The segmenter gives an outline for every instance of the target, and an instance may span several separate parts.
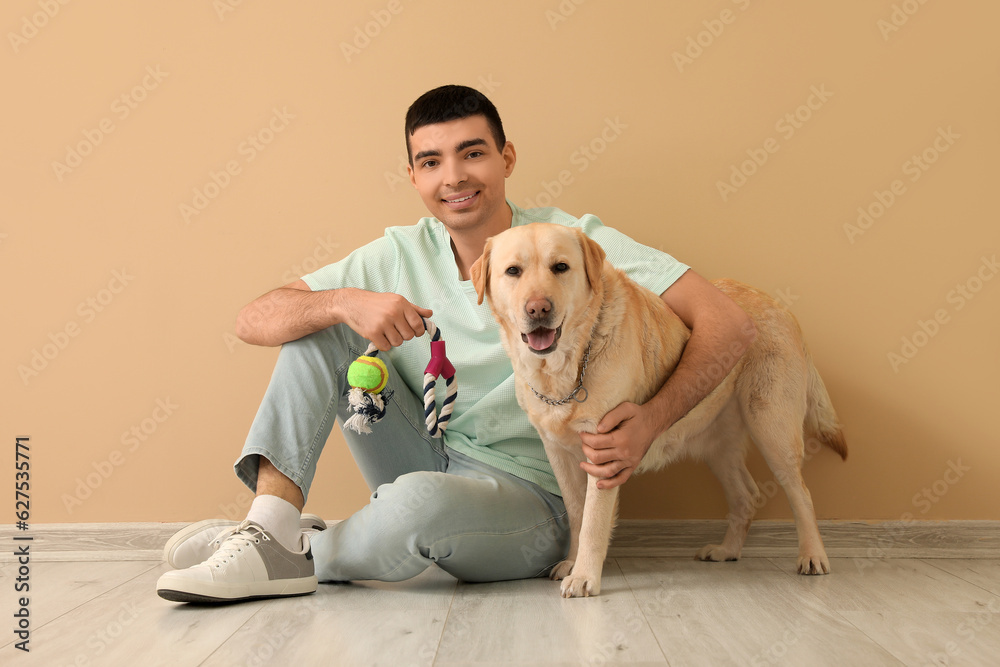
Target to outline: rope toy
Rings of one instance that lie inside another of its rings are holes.
[[[349,366],[347,378],[349,385],[348,400],[355,413],[345,422],[345,426],[360,434],[371,434],[370,426],[385,417],[386,407],[394,392],[385,389],[388,379],[388,371],[384,362],[377,358],[378,349],[371,343],[363,354]],[[431,321],[422,318],[426,332],[431,334],[431,358],[424,375],[424,414],[427,431],[433,437],[441,437],[450,419],[457,396],[457,385],[454,367],[446,356],[445,343],[437,326]],[[444,377],[446,381],[446,395],[439,417],[436,408],[435,385],[438,376]]]

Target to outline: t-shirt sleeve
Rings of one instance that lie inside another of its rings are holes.
[[[639,243],[620,231],[604,225],[596,216],[588,214],[579,218],[579,226],[586,235],[599,243],[605,251],[608,260],[613,266],[624,271],[632,279],[656,294],[660,295],[687,271],[690,267],[666,253]]]
[[[340,261],[330,264],[302,277],[303,281],[314,291],[351,287],[376,292],[396,292],[399,279],[400,265],[398,248],[389,237],[382,237],[357,249]]]

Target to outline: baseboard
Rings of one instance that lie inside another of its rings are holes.
[[[935,521],[907,522],[819,521],[819,527],[829,556],[856,558],[938,558],[996,559],[1000,553],[1000,521]],[[36,562],[54,561],[161,560],[163,547],[168,538],[187,523],[62,523],[58,524],[32,524],[29,531],[17,531],[13,525],[0,525],[0,540],[5,544],[30,544],[30,558]],[[721,541],[726,529],[725,520],[625,520],[620,522],[609,550],[609,557],[691,557],[704,545]],[[742,557],[794,557],[797,553],[797,538],[792,521],[760,520],[752,524]],[[4,546],[0,552],[0,564],[16,561],[15,549]],[[14,541],[14,537],[32,537],[31,541]]]
[[[852,558],[965,558],[976,559],[997,558],[1000,553],[1000,521],[970,520],[944,521],[879,522],[871,521],[819,521],[819,528],[828,556]],[[627,520],[620,522],[609,550],[610,557],[692,557],[703,545],[720,543],[726,531],[726,520]],[[743,557],[793,557],[797,555],[797,537],[793,521],[759,520],[752,523],[742,554]]]

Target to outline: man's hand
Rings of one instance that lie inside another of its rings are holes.
[[[341,306],[344,321],[352,330],[374,343],[377,348],[383,352],[400,345],[405,341],[423,335],[425,331],[422,319],[431,317],[433,311],[415,305],[400,295],[391,293],[377,293],[354,289],[343,290]]]
[[[580,466],[589,475],[598,479],[597,487],[602,490],[614,488],[626,482],[639,464],[653,442],[662,432],[654,410],[634,403],[624,402],[605,415],[598,425],[596,434],[581,433],[584,453],[589,461],[581,462]]]

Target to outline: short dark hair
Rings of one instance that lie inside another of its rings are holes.
[[[445,85],[424,93],[407,110],[405,122],[405,136],[409,163],[413,165],[413,159],[410,138],[416,130],[423,126],[457,120],[476,115],[481,115],[485,117],[498,149],[502,151],[506,143],[506,139],[499,114],[493,103],[482,93],[472,88],[458,85]]]

